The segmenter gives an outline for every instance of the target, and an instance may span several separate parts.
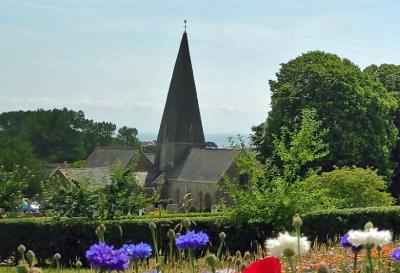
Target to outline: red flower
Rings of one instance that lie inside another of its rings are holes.
[[[278,258],[272,257],[267,257],[262,260],[256,261],[251,264],[242,271],[242,273],[281,273],[281,266],[280,261]]]

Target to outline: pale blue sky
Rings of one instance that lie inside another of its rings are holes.
[[[250,127],[264,121],[270,106],[268,80],[274,78],[280,64],[308,51],[317,49],[331,52],[350,59],[362,68],[372,63],[391,63],[400,64],[400,1],[383,1],[361,0],[329,1],[325,0],[261,1],[169,1],[67,0],[0,0],[0,112],[12,110],[63,107],[84,110],[88,118],[136,127],[143,133],[154,133],[158,130],[170,80],[182,33],[183,18],[188,19],[188,31],[191,54],[205,134],[226,133],[250,133]]]

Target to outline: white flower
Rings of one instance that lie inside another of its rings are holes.
[[[276,239],[268,239],[265,244],[269,255],[274,256],[283,256],[288,255],[284,253],[291,253],[294,255],[298,255],[298,240],[296,236],[292,236],[287,232],[283,233],[280,233]],[[308,252],[310,248],[310,243],[306,237],[300,237],[300,255]]]
[[[387,230],[383,230],[379,231],[378,230],[377,228],[371,228],[367,231],[359,230],[350,230],[348,233],[348,240],[353,246],[357,247],[361,245],[367,245],[382,246],[388,244],[392,242],[392,234],[391,232]]]

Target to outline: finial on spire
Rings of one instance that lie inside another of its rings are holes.
[[[187,21],[188,20],[184,19],[184,31],[186,34],[187,25]]]

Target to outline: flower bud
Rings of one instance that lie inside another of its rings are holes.
[[[78,262],[77,260],[75,264],[76,268],[80,269],[82,267],[82,263],[79,259]]]
[[[251,257],[251,253],[248,251],[247,250],[244,254],[244,258],[245,260],[249,260]]]
[[[365,231],[369,231],[370,229],[374,227],[372,221],[371,223],[370,221],[366,223],[364,227]]]
[[[152,231],[156,230],[156,226],[157,227],[155,223],[154,222],[150,222],[149,225],[149,229]]]
[[[103,236],[106,231],[106,227],[103,223],[99,225],[96,230],[96,234],[99,236]]]
[[[59,253],[55,253],[53,257],[55,259],[53,260],[59,261],[61,258],[61,254]]]
[[[188,229],[191,225],[191,221],[189,219],[185,219],[183,222],[183,226]]]
[[[233,262],[233,257],[232,256],[228,256],[227,259],[227,263],[230,264]]]
[[[213,254],[208,256],[207,256],[205,260],[210,267],[215,268],[217,266],[218,262],[218,261],[217,257]]]
[[[242,261],[239,259],[238,258],[235,262],[235,264],[237,268],[241,268],[242,265]]]
[[[167,233],[167,237],[171,240],[173,240],[174,239],[176,235],[174,230],[173,229],[169,229]]]
[[[26,247],[22,244],[17,247],[19,248],[17,248],[19,253],[21,254],[25,253],[26,249]]]
[[[322,263],[319,264],[317,273],[329,273],[329,269],[328,264],[322,262]]]
[[[160,271],[162,266],[161,267],[161,263],[157,263],[155,267],[156,267],[157,272],[159,272]]]
[[[287,248],[283,251],[283,255],[288,258],[295,256],[295,251],[293,249]]]
[[[219,235],[220,240],[223,241],[226,239],[226,234],[224,232],[220,232]]]
[[[298,228],[302,226],[303,222],[300,216],[298,216],[300,215],[296,213],[293,217],[293,219],[292,223],[293,227]]]
[[[235,255],[237,259],[241,258],[241,253],[238,249],[238,251],[236,251]]]
[[[34,259],[35,259],[35,254],[32,250],[28,250],[26,254],[28,260],[30,261]]]

